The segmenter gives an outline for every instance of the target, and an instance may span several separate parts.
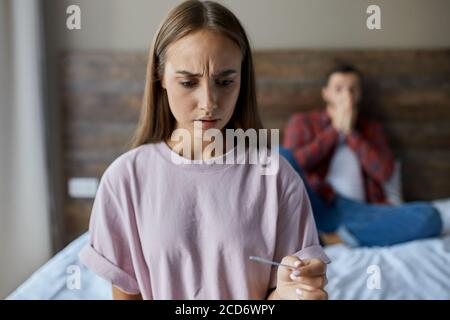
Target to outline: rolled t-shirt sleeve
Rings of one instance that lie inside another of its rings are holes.
[[[297,175],[295,181],[287,188],[285,197],[279,208],[277,227],[277,236],[274,260],[280,262],[285,256],[292,255],[296,256],[300,259],[308,259],[317,258],[327,264],[331,262],[320,245],[317,230],[308,196],[303,181]],[[270,282],[271,288],[275,288],[277,277],[277,268],[273,268]]]
[[[130,249],[130,221],[126,203],[121,203],[118,196],[113,191],[111,184],[108,180],[105,174],[102,178],[94,201],[89,228],[90,238],[89,244],[84,247],[79,254],[80,261],[94,272],[128,294],[139,294],[139,289],[132,261],[132,253]]]

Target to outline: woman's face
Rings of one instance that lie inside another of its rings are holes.
[[[202,30],[188,35],[170,45],[166,53],[162,86],[166,89],[171,112],[176,120],[176,128],[188,129],[193,139],[194,122],[205,130],[212,128],[222,130],[231,118],[239,95],[240,89],[242,54],[239,47],[233,41],[217,32],[206,30]]]

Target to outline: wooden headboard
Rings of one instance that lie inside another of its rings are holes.
[[[322,107],[320,89],[327,71],[337,62],[353,63],[364,75],[366,85],[363,111],[381,120],[386,130],[396,157],[402,161],[404,195],[406,200],[428,200],[450,196],[450,50],[302,50],[278,51],[258,51],[254,53],[259,106],[264,125],[268,128],[283,128],[289,116],[295,112]],[[66,185],[70,177],[100,177],[108,165],[119,155],[128,150],[128,144],[137,122],[144,87],[147,53],[73,52],[63,52],[60,58],[60,79],[63,114],[64,142],[64,174]],[[65,207],[66,243],[87,229],[92,200],[69,199],[66,192]]]

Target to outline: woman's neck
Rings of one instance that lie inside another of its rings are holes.
[[[197,141],[192,141],[190,148],[190,155],[186,155],[186,153],[183,149],[178,147],[174,150],[176,146],[183,142],[178,141],[174,141],[168,138],[165,142],[172,150],[176,152],[181,156],[186,158],[190,160],[206,160],[220,156],[227,152],[231,147],[227,149],[226,143],[224,142],[221,144],[223,145],[222,149],[213,147],[207,147],[211,144],[215,142],[211,141],[201,141],[201,138]]]

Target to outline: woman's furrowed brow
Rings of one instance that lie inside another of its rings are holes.
[[[193,73],[189,71],[185,70],[180,70],[175,72],[177,73],[175,74],[187,75],[185,76],[196,77],[200,77],[203,75],[198,73]]]
[[[215,74],[212,76],[219,77],[223,77],[232,75],[237,73],[237,71],[233,69],[227,69],[222,71],[221,71],[216,74]],[[185,70],[180,70],[175,72],[177,73],[175,74],[179,74],[191,77],[200,77],[203,75],[199,73],[195,73]]]
[[[232,75],[237,73],[237,71],[233,69],[228,69],[221,71],[214,75],[215,76],[220,77],[224,77]]]

